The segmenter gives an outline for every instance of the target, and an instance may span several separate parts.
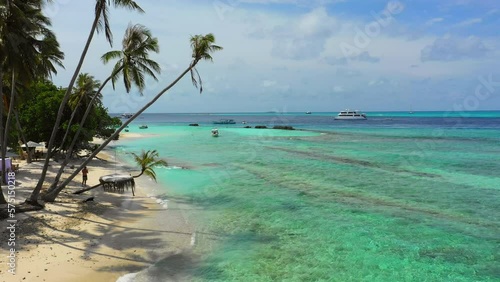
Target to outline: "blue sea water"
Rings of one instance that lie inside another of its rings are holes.
[[[153,134],[146,138],[120,141],[119,151],[127,159],[127,152],[138,152],[142,149],[157,149],[161,157],[169,162],[170,168],[157,168],[159,182],[168,189],[167,197],[184,201],[196,207],[188,214],[197,231],[196,251],[202,258],[188,272],[194,281],[500,281],[500,111],[483,112],[369,112],[367,121],[334,121],[335,113],[245,113],[223,114],[144,114],[129,127],[130,132]],[[233,119],[238,123],[233,125],[217,125],[221,137],[211,138],[212,120]],[[299,130],[290,131],[269,129],[242,128],[256,125],[290,125]],[[149,129],[139,129],[140,124],[147,124]],[[199,123],[198,127],[187,126],[191,123]],[[181,166],[188,169],[170,169]]]

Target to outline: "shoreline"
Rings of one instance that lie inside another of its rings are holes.
[[[81,188],[81,176],[77,176],[60,195],[55,203],[47,203],[44,210],[16,214],[16,274],[8,273],[7,253],[0,258],[0,281],[83,281],[115,281],[124,275],[130,276],[149,267],[158,261],[181,256],[190,252],[194,232],[184,213],[185,204],[170,200],[162,203],[155,196],[155,191],[167,192],[163,187],[146,177],[136,178],[136,197],[132,196],[131,191],[126,190],[123,194],[106,192],[100,187],[79,195],[72,195],[73,192]],[[16,175],[16,204],[20,203],[28,196],[38,180],[37,174],[44,162],[35,162],[30,164],[22,163],[19,171]],[[97,184],[100,176],[113,173],[117,167],[130,168],[127,164],[114,159],[108,148],[97,156],[104,160],[94,159],[88,164],[89,176],[87,187]],[[2,242],[1,249],[7,252],[8,224],[5,220],[0,222]],[[52,161],[47,180],[54,175],[58,164]],[[90,197],[94,197],[93,201],[82,202]],[[78,160],[72,162],[76,166],[82,161]],[[181,273],[172,273],[177,277]]]

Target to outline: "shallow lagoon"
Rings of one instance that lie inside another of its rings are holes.
[[[319,125],[306,117],[288,118],[309,131],[295,131],[244,129],[241,124],[220,128],[220,138],[211,138],[209,122],[197,127],[157,122],[146,131],[155,135],[141,140],[124,140],[117,150],[121,153],[156,148],[172,167],[158,170],[159,181],[169,188],[164,197],[177,197],[197,207],[187,213],[198,229],[196,251],[204,258],[192,273],[195,280],[240,281],[469,281],[496,281],[500,276],[500,237],[499,184],[500,129],[492,122],[482,123],[466,120],[462,127],[450,126],[450,121],[414,118],[407,122],[401,119],[372,121],[368,124]],[[246,114],[245,119],[251,123],[252,117]]]

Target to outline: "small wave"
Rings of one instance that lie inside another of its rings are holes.
[[[168,199],[164,199],[154,196],[150,194],[148,194],[148,197],[153,200],[158,204],[162,206],[164,209],[168,209],[168,201],[169,201]]]
[[[130,282],[134,281],[136,276],[137,276],[138,273],[129,273],[127,274],[126,274],[118,278],[116,282]]]
[[[167,167],[163,167],[168,170],[181,169],[186,169],[185,167],[177,166],[165,166]]]
[[[163,200],[161,199],[157,199],[156,202],[161,205],[162,205],[163,208],[168,209],[168,201],[167,199]]]
[[[195,246],[196,242],[196,236],[197,236],[196,232],[193,232],[191,238],[190,244],[191,246]]]

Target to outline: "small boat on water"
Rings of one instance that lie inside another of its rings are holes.
[[[218,129],[212,129],[211,131],[212,137],[218,137],[219,136],[219,132]]]
[[[146,125],[143,125],[139,126],[139,129],[146,129],[149,127]]]
[[[218,121],[213,121],[213,124],[235,124],[236,122],[232,119],[221,119]]]
[[[131,118],[133,115],[134,114],[128,113],[123,113],[121,116],[121,118]]]
[[[347,109],[345,110],[340,112],[334,119],[337,120],[365,120],[367,119],[366,114],[362,113],[360,113],[356,110],[351,110]]]
[[[312,112],[308,111],[304,114],[312,114],[310,113]]]

